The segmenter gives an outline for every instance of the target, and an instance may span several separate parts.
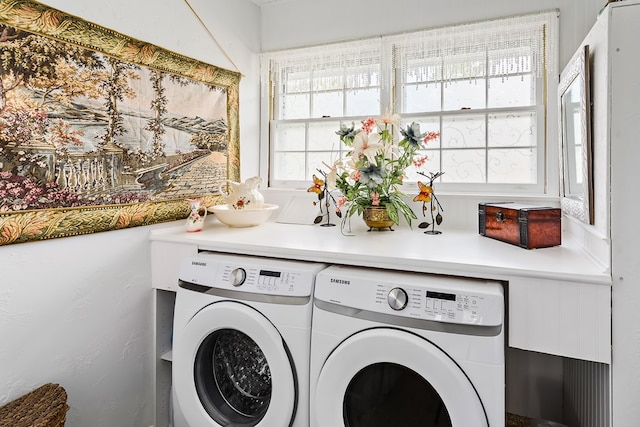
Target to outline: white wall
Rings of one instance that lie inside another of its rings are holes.
[[[2,280],[0,286],[0,367],[0,402],[12,399],[46,382],[60,383],[67,391],[69,404],[68,426],[147,426],[151,424],[152,336],[152,314],[147,230],[139,228],[86,236],[23,244],[0,248],[0,268]]]
[[[148,234],[150,229],[167,225],[166,224],[39,242],[0,246],[0,405],[21,395],[46,382],[58,382],[67,390],[69,397],[68,427],[145,427],[153,424],[152,385],[152,337],[153,327]],[[45,4],[128,35],[203,61],[229,69],[237,67],[243,75],[240,88],[241,175],[255,174],[258,159],[250,154],[258,151],[258,85],[257,58],[260,24],[258,7],[248,0],[191,0],[191,5],[208,23],[209,29],[223,49],[219,48],[194,16],[186,2],[167,0],[111,0],[107,2],[81,2],[73,0],[47,0]]]

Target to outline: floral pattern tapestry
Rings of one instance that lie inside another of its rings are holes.
[[[112,230],[184,218],[190,213],[187,198],[203,197],[205,206],[217,203],[220,185],[239,176],[238,89],[241,74],[197,61],[123,35],[29,0],[0,0],[0,245]]]

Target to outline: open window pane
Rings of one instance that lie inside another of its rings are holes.
[[[344,95],[343,91],[332,91],[330,92],[326,92],[313,94],[313,112],[312,116],[315,118],[328,117],[340,117],[343,115]]]
[[[535,105],[535,85],[531,74],[517,76],[492,78],[489,80],[488,99],[488,108],[509,108]]]
[[[310,103],[309,104],[310,96],[307,92],[307,94],[283,95],[282,100],[281,116],[285,119],[297,119],[309,117]]]
[[[374,116],[380,114],[380,88],[368,88],[346,91],[346,109],[345,116]]]
[[[430,84],[413,84],[404,86],[404,104],[403,108],[406,113],[423,112],[432,112],[441,110],[441,83],[432,83]]]
[[[473,79],[468,79],[449,82],[445,84],[443,92],[443,110],[449,110],[478,109],[485,108],[486,102],[486,83],[484,79]]]

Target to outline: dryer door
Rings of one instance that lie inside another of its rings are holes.
[[[199,311],[180,332],[174,345],[173,358],[173,384],[177,401],[183,416],[191,427],[212,427],[233,425],[244,426],[289,426],[294,418],[297,399],[297,382],[295,378],[295,369],[288,350],[280,334],[271,322],[256,310],[241,303],[225,301],[212,304]]]
[[[462,427],[487,427],[488,423],[484,408],[475,389],[461,368],[445,353],[429,341],[410,332],[387,328],[367,330],[353,335],[345,340],[330,354],[319,375],[315,396],[315,425],[322,427],[385,427],[392,426],[415,427],[442,427],[447,426]]]

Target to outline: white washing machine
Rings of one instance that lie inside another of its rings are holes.
[[[196,257],[184,260],[180,272],[174,315],[172,376],[174,421],[175,427],[255,426],[260,427],[309,427],[309,377],[310,335],[313,288],[316,274],[326,266],[320,264],[211,253],[201,253]]]
[[[358,268],[331,266],[317,275],[312,329],[311,380],[311,427],[431,427],[504,427],[505,421],[504,313],[503,289],[500,283],[469,279]]]

